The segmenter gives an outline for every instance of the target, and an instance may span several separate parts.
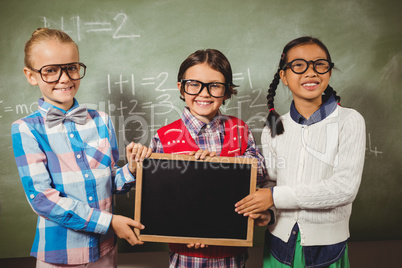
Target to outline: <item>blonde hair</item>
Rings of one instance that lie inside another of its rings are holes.
[[[48,41],[56,41],[62,43],[72,43],[77,47],[77,51],[78,51],[78,47],[77,45],[72,39],[69,35],[62,31],[56,29],[42,28],[38,28],[38,29],[34,31],[30,39],[26,42],[24,51],[25,51],[24,63],[26,67],[31,68],[32,68],[31,63],[32,65],[32,47],[40,43]]]

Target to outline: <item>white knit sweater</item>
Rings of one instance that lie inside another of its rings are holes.
[[[363,117],[356,111],[352,109],[337,107],[333,113],[323,120],[312,125],[301,125],[293,121],[289,113],[281,117],[285,130],[283,134],[271,139],[269,128],[265,127],[262,134],[263,152],[271,181],[276,182],[273,198],[277,211],[275,224],[268,227],[271,233],[286,242],[295,223],[299,225],[302,245],[310,246],[315,245],[329,245],[344,241],[349,237],[349,221],[352,209],[352,203],[357,194],[361,179],[365,155],[365,125]]]

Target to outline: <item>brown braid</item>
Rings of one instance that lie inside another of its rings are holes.
[[[276,94],[276,90],[278,85],[280,81],[280,76],[279,74],[281,69],[278,69],[269,87],[268,91],[267,100],[267,104],[269,112],[267,118],[266,122],[265,124],[270,128],[271,132],[271,137],[274,137],[283,133],[284,129],[283,124],[280,118],[280,116],[274,109],[274,98]]]

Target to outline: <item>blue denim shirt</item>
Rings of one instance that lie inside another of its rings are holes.
[[[303,246],[303,252],[305,259],[306,267],[312,267],[316,268],[325,267],[337,261],[342,257],[345,250],[347,241],[344,241],[333,245],[319,246]],[[296,223],[293,228],[289,239],[287,243],[274,236],[267,231],[265,240],[273,256],[281,263],[291,266],[294,256],[297,238],[300,229]],[[290,117],[296,122],[303,125],[310,125],[322,121],[336,109],[337,105],[334,95],[332,96],[324,103],[323,103],[319,109],[311,115],[309,119],[304,118],[297,110],[293,101],[290,108]]]
[[[344,241],[333,245],[321,246],[304,246],[303,251],[305,262],[305,267],[310,268],[321,268],[326,267],[334,263],[340,259],[343,255],[346,248],[346,241]],[[295,224],[292,230],[291,234],[287,243],[269,233],[267,229],[265,236],[265,242],[268,248],[270,248],[271,253],[275,258],[275,259],[284,264],[291,266],[294,258],[296,244],[299,232],[299,228],[297,224]]]
[[[297,110],[295,106],[294,101],[292,101],[290,109],[290,115],[293,120],[297,123],[304,125],[311,125],[315,123],[317,123],[323,120],[333,112],[334,112],[337,106],[336,100],[334,96],[332,94],[327,101],[321,105],[321,107],[310,116],[309,119],[304,118]]]

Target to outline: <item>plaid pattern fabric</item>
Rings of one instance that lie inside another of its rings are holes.
[[[225,118],[220,111],[210,123],[206,124],[198,119],[190,113],[190,112],[187,106],[183,111],[182,119],[184,123],[198,147],[203,150],[207,150],[211,152],[215,151],[219,155],[221,154],[224,137],[224,130],[225,122],[221,119]],[[250,130],[248,131],[248,145],[246,151],[242,157],[258,158],[257,179],[257,183],[260,184],[265,183],[266,179],[265,160],[264,158],[256,146],[254,138]],[[160,153],[164,153],[163,146],[157,134],[152,138],[150,146],[153,152]]]
[[[222,145],[224,137],[224,123],[222,115],[219,110],[216,117],[208,124],[202,122],[192,115],[187,107],[183,110],[182,119],[184,123],[198,147],[203,150],[215,151],[219,156],[222,150]],[[170,254],[170,264],[169,268],[200,268],[204,267],[213,268],[223,267],[228,268],[243,268],[248,257],[247,250],[246,252],[237,256],[224,258],[201,258],[182,255],[172,252]],[[248,147],[243,157],[249,157],[258,158],[258,162],[257,179],[258,183],[263,183],[266,179],[265,160],[264,158],[256,146],[252,133],[249,130],[248,139]],[[162,144],[157,134],[156,134],[151,141],[150,147],[154,153],[164,153]]]
[[[169,263],[169,268],[242,268],[246,267],[245,264],[248,257],[248,253],[246,252],[238,256],[234,257],[220,258],[216,259],[210,258],[204,258],[190,257],[171,252],[169,260],[170,264]]]
[[[112,217],[112,195],[114,191],[125,192],[134,182],[134,178],[128,169],[127,165],[119,169],[115,165],[119,157],[114,129],[111,120],[106,114],[89,109],[85,125],[80,125],[68,120],[52,128],[46,126],[46,112],[51,107],[57,108],[39,99],[39,109],[27,117],[16,121],[12,125],[12,137],[14,153],[19,173],[26,196],[32,208],[38,215],[36,234],[32,249],[30,254],[45,262],[65,264],[81,264],[95,261],[113,249],[116,239],[109,225]],[[74,105],[67,113],[78,107],[78,102],[74,99]]]

